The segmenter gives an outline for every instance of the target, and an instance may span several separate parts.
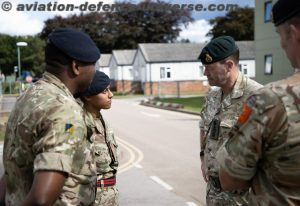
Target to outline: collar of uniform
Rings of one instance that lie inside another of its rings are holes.
[[[44,72],[43,77],[44,80],[51,83],[55,85],[59,88],[64,91],[66,95],[73,97],[72,93],[70,91],[60,79],[59,79],[54,75],[48,72]]]
[[[91,128],[95,128],[96,127],[95,125],[95,121],[93,115],[89,112],[82,106],[84,106],[82,101],[81,100],[77,100],[77,103],[83,108],[84,112],[85,122],[87,126]]]
[[[226,96],[224,100],[223,98],[222,105],[222,107],[225,108],[231,105],[231,99],[235,99],[239,98],[243,95],[243,91],[245,78],[243,74],[239,72],[238,75],[236,82],[232,91],[231,94]]]
[[[232,92],[230,96],[231,96],[232,99],[241,98],[239,97],[243,96],[243,94],[245,83],[246,80],[244,75],[240,72],[238,73],[238,77],[235,84]]]
[[[96,117],[98,118],[94,118],[96,129],[100,134],[104,135],[104,126],[101,121],[100,117]]]

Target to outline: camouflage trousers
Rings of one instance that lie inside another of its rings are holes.
[[[116,185],[112,187],[106,187],[100,188],[102,187],[97,187],[97,192],[96,197],[95,206],[119,206],[118,198],[119,194]]]
[[[206,203],[207,206],[244,206],[248,205],[247,196],[248,198],[248,192],[247,194],[239,195],[228,192],[223,191],[220,187],[215,187],[215,182],[213,182],[209,180],[207,184]]]

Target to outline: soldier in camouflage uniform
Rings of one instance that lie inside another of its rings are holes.
[[[116,176],[118,164],[117,151],[117,146],[113,131],[107,122],[103,118],[100,112],[101,109],[108,109],[111,107],[111,103],[113,95],[109,88],[110,84],[110,80],[108,76],[102,72],[96,71],[94,78],[89,88],[85,92],[81,94],[81,98],[84,103],[84,107],[86,111],[90,116],[90,122],[93,122],[94,126],[93,130],[95,142],[96,163],[97,177],[97,189],[96,200],[95,205],[100,206],[118,206],[118,191],[116,185]]]
[[[45,53],[46,65],[46,71],[41,79],[23,93],[18,99],[8,121],[4,144],[3,160],[5,171],[4,179],[5,184],[1,184],[1,191],[5,188],[5,204],[3,195],[0,203],[8,206],[31,205],[55,205],[59,206],[74,205],[93,205],[95,200],[96,174],[96,167],[94,159],[93,142],[91,130],[87,126],[82,108],[74,99],[73,94],[79,92],[88,87],[95,73],[95,62],[100,58],[100,52],[88,35],[73,29],[56,29],[49,35]]]
[[[233,205],[247,205],[247,191],[239,191],[225,192],[221,187],[218,176],[219,165],[216,160],[216,152],[226,139],[227,134],[236,122],[242,110],[242,101],[247,99],[251,93],[261,87],[261,85],[250,79],[249,79],[239,72],[238,66],[239,56],[239,50],[236,45],[234,39],[228,36],[222,36],[213,40],[207,45],[205,46],[200,55],[200,59],[205,67],[205,73],[211,86],[219,86],[211,90],[207,95],[205,104],[200,115],[200,134],[201,150],[200,154],[201,158],[201,165],[203,176],[207,183],[207,190],[206,203],[208,206],[215,205],[222,205],[226,206]]]
[[[221,168],[219,173],[221,182],[223,188],[228,190],[251,187],[249,205],[261,205],[265,206],[274,205],[300,205],[300,94],[300,73],[299,69],[295,69],[295,73],[289,78],[269,84],[258,91],[245,102],[242,113],[239,118],[238,122],[229,136],[229,140],[222,146],[217,155]],[[294,68],[300,68],[300,56],[299,52],[300,44],[300,1],[288,0],[280,0],[273,6],[273,16],[276,29],[280,36],[281,40],[281,44]]]

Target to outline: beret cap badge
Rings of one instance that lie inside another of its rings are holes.
[[[211,56],[207,53],[206,56],[205,61],[208,63],[212,62],[213,60]]]

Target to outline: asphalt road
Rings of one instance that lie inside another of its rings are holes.
[[[205,189],[206,185],[202,177],[200,169],[199,150],[199,139],[198,116],[168,111],[146,107],[138,105],[139,100],[135,99],[119,100],[114,98],[112,109],[102,112],[111,125],[114,129],[120,149],[120,158],[121,162],[117,182],[120,194],[120,206],[178,206],[189,205],[187,206],[205,205]],[[14,101],[10,98],[5,100],[5,105],[2,105],[2,109],[8,110],[12,108]],[[3,169],[0,165],[0,174],[3,174]],[[2,152],[2,144],[0,148]]]
[[[119,187],[121,199],[121,205],[148,205],[142,200],[146,200],[154,205],[205,205],[205,189],[206,185],[201,175],[199,155],[199,139],[198,116],[157,109],[138,105],[138,101],[134,100],[113,100],[112,109],[102,112],[114,129],[116,136],[136,147],[142,152],[143,158],[139,163],[132,168],[119,174]],[[138,183],[141,187],[124,186]],[[150,193],[158,193],[162,195],[154,196]],[[150,178],[152,184],[147,184]],[[164,192],[159,192],[162,188]],[[139,192],[143,189],[144,193]]]

